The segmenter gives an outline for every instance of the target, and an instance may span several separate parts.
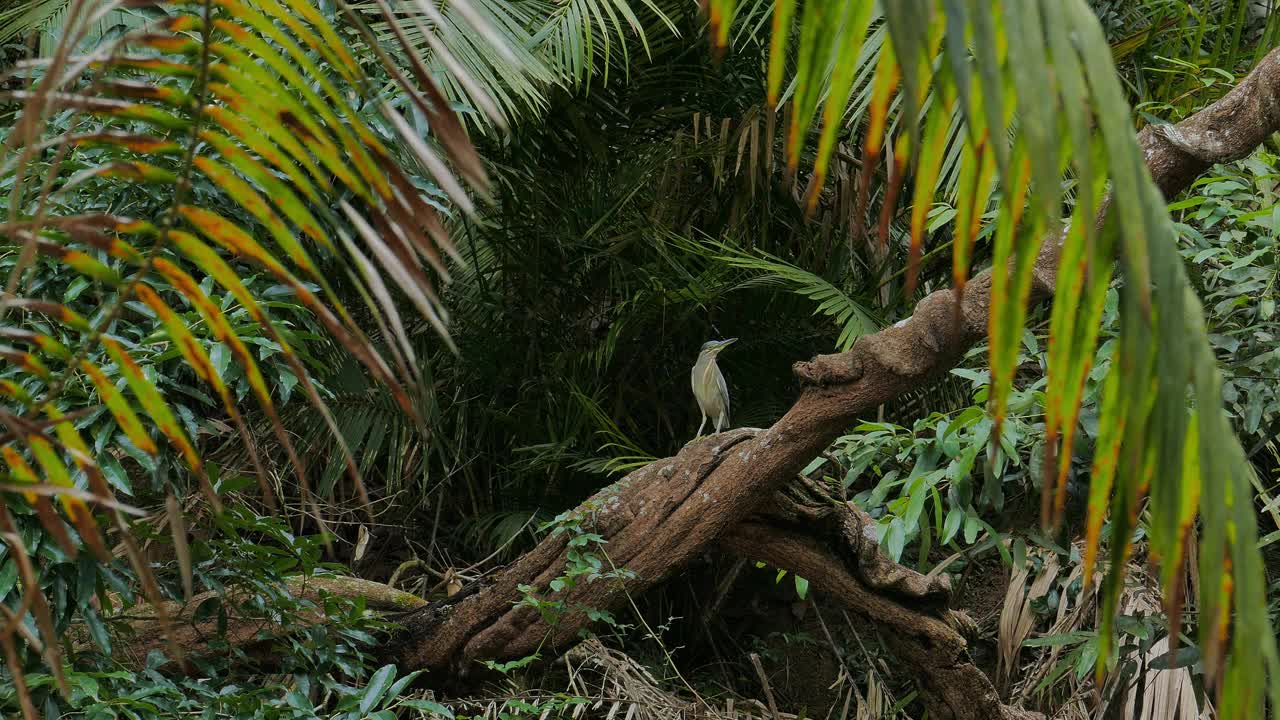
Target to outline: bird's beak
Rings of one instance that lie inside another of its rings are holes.
[[[737,338],[731,338],[723,341],[718,349],[721,351],[737,341]]]

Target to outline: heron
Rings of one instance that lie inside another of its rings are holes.
[[[730,398],[724,377],[717,365],[716,359],[719,353],[736,341],[736,337],[725,340],[706,342],[702,347],[692,371],[692,388],[702,414],[702,419],[696,437],[700,437],[708,419],[711,419],[717,433],[728,427],[729,421]]]

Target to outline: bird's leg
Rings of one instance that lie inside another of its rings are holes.
[[[705,413],[703,413],[701,422],[695,438],[700,437],[707,421],[707,417]]]

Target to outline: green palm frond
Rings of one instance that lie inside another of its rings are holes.
[[[434,146],[380,98],[379,87],[325,16],[306,0],[180,0],[136,6],[148,22],[88,57],[72,54],[92,28],[91,17],[114,6],[86,3],[81,16],[66,19],[60,50],[36,68],[29,88],[10,95],[25,105],[0,159],[0,173],[11,192],[1,234],[9,239],[7,284],[0,305],[3,456],[7,483],[30,486],[27,499],[71,557],[79,551],[41,489],[52,487],[84,545],[108,562],[88,497],[116,507],[106,458],[116,452],[148,462],[172,448],[217,511],[222,504],[198,446],[201,423],[158,367],[172,358],[197,382],[181,391],[224,413],[252,452],[239,395],[253,395],[290,459],[305,503],[310,503],[306,466],[279,419],[284,374],[267,375],[262,360],[277,355],[345,451],[344,435],[310,377],[303,331],[279,310],[283,296],[337,340],[390,394],[405,415],[421,420],[410,391],[420,380],[396,295],[403,297],[448,343],[446,311],[435,288],[448,278],[445,257],[456,255],[438,208],[443,197],[467,211],[472,202],[462,183],[483,189],[485,174],[457,119],[427,76],[412,85],[390,62],[383,63],[440,142]],[[78,276],[85,302],[45,281],[50,274]],[[146,565],[134,551],[129,557],[153,603],[161,600]],[[61,668],[52,627],[39,623],[51,669]],[[362,314],[342,303],[339,282],[368,302]],[[386,344],[375,345],[356,314],[372,318]],[[147,317],[162,330],[141,336],[130,318]],[[8,511],[0,507],[0,532],[14,532]],[[272,500],[262,465],[254,455],[265,499]],[[363,496],[357,466],[347,452],[345,462]],[[431,176],[439,189],[419,189],[418,176]],[[269,277],[281,290],[268,296],[259,279]],[[89,417],[70,415],[84,406],[100,408]],[[387,144],[394,140],[413,151],[405,156]],[[86,197],[113,199],[97,208]]]
[[[578,461],[577,466],[582,469],[600,474],[611,475],[625,473],[653,462],[657,457],[639,447],[633,439],[627,436],[617,424],[600,405],[598,401],[584,393],[579,388],[572,388],[571,396],[578,402],[589,421],[596,426],[596,435],[607,441],[595,450],[597,456]]]
[[[842,31],[841,38],[862,37],[860,42],[847,42],[814,61],[803,78],[796,70],[799,54],[785,54],[772,71],[767,104],[734,118],[696,117],[692,137],[728,156],[716,164],[716,171],[742,177],[753,191],[783,169],[813,168],[804,186],[804,204],[811,214],[819,204],[832,210],[836,226],[851,230],[856,245],[870,226],[877,258],[886,255],[897,225],[899,211],[911,206],[899,190],[903,177],[893,168],[896,148],[879,142],[884,138],[912,139],[904,112],[909,109],[919,117],[935,116],[936,131],[917,140],[933,140],[927,150],[932,189],[917,185],[918,192],[969,216],[982,214],[990,194],[980,195],[975,209],[973,177],[965,178],[966,164],[977,166],[970,173],[985,176],[994,169],[989,158],[973,157],[973,145],[961,141],[960,133],[968,131],[960,106],[937,107],[942,101],[931,84],[921,85],[922,97],[910,102],[894,90],[899,81],[878,68],[883,59],[893,68],[893,55],[886,55],[889,26],[879,6],[868,7],[867,16],[839,15],[832,23],[855,22],[869,29],[864,34]],[[1194,92],[1219,62],[1231,67],[1241,59],[1246,42],[1232,34],[1248,0],[1217,0],[1195,9],[1177,0],[1148,0],[1144,2],[1100,3],[1115,59],[1140,58],[1129,95],[1149,111],[1176,100],[1183,107],[1204,101],[1203,93]],[[744,51],[751,43],[767,43],[773,2],[759,1],[726,5],[722,11],[735,13],[727,45]],[[1196,57],[1202,45],[1208,58],[1191,73],[1161,66],[1170,57]],[[794,138],[780,116],[812,113],[813,123],[798,123]],[[957,224],[958,251],[967,252],[975,239],[970,229]],[[941,36],[935,32],[929,65],[952,61],[936,43]],[[911,258],[919,257],[926,249],[918,227],[912,230]],[[796,97],[804,78],[820,87],[811,97]],[[860,157],[851,150],[856,137],[865,133],[868,140]],[[1220,36],[1234,38],[1229,47],[1210,54]],[[782,143],[785,162],[773,163],[774,142]],[[923,216],[909,218],[906,224],[922,225]],[[1266,25],[1280,27],[1274,15]]]
[[[540,2],[535,10],[536,17],[545,18],[535,35],[543,39],[538,50],[557,70],[566,85],[571,88],[586,84],[598,73],[602,73],[607,81],[610,69],[616,65],[625,73],[629,70],[632,36],[646,54],[651,54],[650,36],[664,29],[672,36],[679,34],[675,24],[654,0],[569,0],[565,2]]]
[[[660,32],[672,37],[678,32],[673,22],[653,0],[473,0],[465,6],[421,0],[399,0],[389,18],[384,0],[355,3],[354,8],[380,16],[374,30],[383,38],[401,37],[413,58],[430,69],[452,101],[478,110],[489,124],[503,125],[523,116],[540,113],[546,109],[551,88],[576,89],[587,84],[598,75],[607,80],[611,68],[628,73],[633,43],[644,53],[650,52],[650,36]]]
[[[991,163],[1000,210],[995,223],[990,327],[991,411],[999,428],[1013,380],[1033,268],[1044,236],[1059,229],[1066,171],[1075,179],[1074,215],[1065,236],[1050,334],[1047,430],[1051,459],[1046,462],[1044,523],[1055,527],[1062,516],[1068,451],[1053,459],[1062,432],[1068,448],[1081,402],[1080,388],[1097,341],[1102,305],[1116,253],[1126,279],[1121,297],[1120,362],[1112,364],[1093,474],[1085,578],[1091,578],[1103,519],[1111,510],[1111,560],[1102,589],[1101,669],[1110,664],[1112,628],[1141,502],[1149,490],[1151,552],[1160,559],[1168,601],[1174,610],[1198,511],[1202,525],[1200,634],[1209,677],[1220,684],[1223,717],[1260,717],[1269,690],[1271,704],[1280,702],[1280,661],[1268,621],[1251,495],[1251,470],[1222,409],[1219,374],[1205,332],[1203,314],[1185,275],[1163,198],[1147,173],[1106,38],[1084,0],[978,2],[906,0],[883,4],[895,62],[882,64],[877,76],[898,89],[908,119],[895,141],[914,169],[913,215],[927,215],[952,115],[944,106],[954,104],[966,124],[961,140],[972,155],[969,183],[979,183],[981,163]],[[788,70],[796,87],[792,118],[803,132],[823,106],[842,106],[850,94],[824,72],[843,49],[862,44],[864,2],[808,1],[794,15],[799,39],[793,66],[788,55],[794,0],[779,0],[770,69],[770,92],[775,94]],[[711,0],[712,36],[723,44],[736,2]],[[1106,185],[1113,187],[1113,202],[1101,230],[1095,224]],[[953,253],[958,291],[969,272],[967,252]],[[924,222],[912,221],[912,246],[917,254]],[[889,144],[877,128],[864,141],[870,145]],[[790,166],[798,165],[800,144],[788,147]],[[1225,485],[1212,491],[1202,487],[1212,476]],[[1188,392],[1196,397],[1197,412],[1187,410]],[[924,109],[929,92],[942,101]],[[1172,613],[1173,634],[1178,632],[1179,614]]]
[[[343,355],[334,371],[316,374],[328,393],[327,404],[332,411],[347,448],[357,457],[360,472],[372,483],[376,483],[381,495],[388,495],[418,484],[424,452],[432,450],[428,441],[439,420],[429,394],[419,391],[413,392],[413,401],[423,422],[417,422],[400,407],[390,389],[370,378],[358,361]],[[316,479],[316,492],[323,497],[333,495],[346,469],[346,449],[334,444],[329,429],[317,421],[315,409],[308,405],[296,405],[283,415],[284,424],[296,435],[299,448],[312,462]],[[431,368],[429,343],[415,342],[419,372],[429,373]]]
[[[480,112],[481,126],[506,124],[513,118],[545,108],[544,88],[555,81],[555,75],[535,53],[535,39],[531,31],[535,19],[523,4],[484,0],[474,0],[464,5],[444,3],[400,1],[390,13],[391,6],[385,1],[359,3],[354,8],[379,17],[373,27],[381,41],[400,40],[415,62],[422,63],[433,79],[438,79],[449,100]]]
[[[817,304],[813,314],[829,317],[841,331],[835,346],[841,351],[850,349],[860,336],[877,332],[882,325],[867,307],[851,298],[842,290],[824,278],[762,250],[748,250],[723,242],[707,240],[701,248],[686,240],[682,244],[696,252],[710,252],[718,260],[734,268],[749,271],[754,277],[738,284],[738,289],[767,284],[783,286]]]
[[[1090,0],[1111,41],[1115,62],[1131,64],[1137,71],[1127,76],[1129,93],[1137,108],[1161,115],[1180,115],[1217,97],[1230,84],[1221,82],[1220,74],[1230,75],[1245,63],[1256,63],[1268,49],[1275,46],[1274,35],[1268,36],[1268,27],[1276,28],[1275,2],[1253,0],[1209,0],[1203,3],[1174,0],[1144,0],[1140,2],[1118,2],[1114,0]]]
[[[16,2],[0,11],[0,44],[26,39],[36,34],[43,33],[61,22],[72,0],[34,0],[30,2]]]

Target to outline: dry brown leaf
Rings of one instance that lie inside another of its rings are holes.
[[[175,496],[170,493],[166,499],[166,512],[174,546],[175,556],[180,572],[184,595],[184,600],[190,601],[193,596],[193,576],[191,556],[187,540],[187,533],[182,510]]]
[[[1202,717],[1211,717],[1212,713],[1206,708],[1206,714],[1202,716],[1196,700],[1190,669],[1184,667],[1165,670],[1149,669],[1150,661],[1170,651],[1168,637],[1155,642],[1147,653],[1143,666],[1148,667],[1143,678],[1143,704],[1139,713],[1135,707],[1137,696],[1137,687],[1132,688],[1127,695],[1125,717],[1141,720],[1197,720]]]
[[[357,541],[354,549],[352,563],[358,563],[363,558],[367,550],[370,538],[370,534],[365,524],[359,525]]]
[[[1030,634],[1035,620],[1035,614],[1031,607],[1033,601],[1046,595],[1059,573],[1060,569],[1057,553],[1045,553],[1042,568],[1027,591],[1027,581],[1031,574],[1027,567],[1017,570],[1011,580],[1001,612],[998,631],[999,643],[999,660],[998,679],[1002,687],[1006,685],[1016,665],[1022,644]]]

